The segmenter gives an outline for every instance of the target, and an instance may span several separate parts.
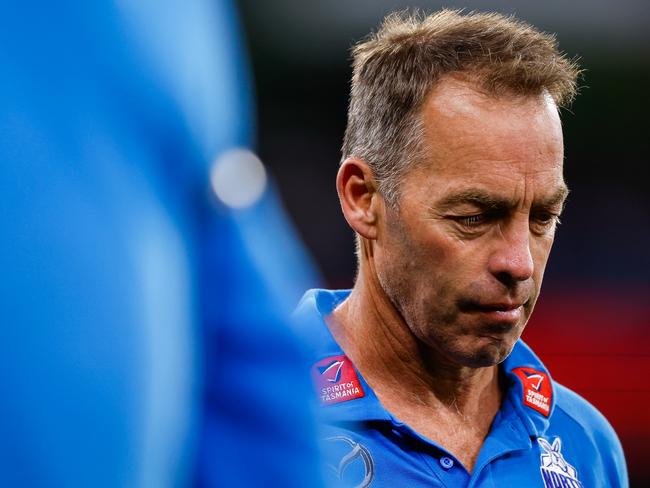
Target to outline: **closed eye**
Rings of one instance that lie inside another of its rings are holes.
[[[467,229],[475,229],[505,217],[507,210],[501,209],[495,209],[493,210],[486,210],[479,213],[468,215],[463,215],[451,216],[450,218],[463,227]]]
[[[478,214],[465,217],[461,217],[457,218],[457,222],[468,227],[474,227],[482,224],[485,222],[486,218],[484,214]]]
[[[559,215],[554,213],[540,213],[531,216],[531,228],[535,233],[539,234],[543,234],[552,230],[560,223]]]

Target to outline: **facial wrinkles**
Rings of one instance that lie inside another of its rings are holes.
[[[543,198],[548,197],[544,193],[550,189],[554,190],[564,185],[562,178],[562,147],[558,124],[549,131],[549,121],[535,114],[543,108],[542,103],[531,101],[527,110],[520,106],[526,121],[532,117],[534,121],[533,128],[528,124],[520,124],[516,131],[510,126],[516,123],[505,123],[488,137],[484,134],[486,124],[481,125],[479,120],[459,123],[455,119],[448,124],[436,123],[439,140],[446,144],[436,144],[435,139],[431,151],[435,157],[430,169],[439,180],[447,181],[446,187],[439,193],[443,194],[470,188],[474,185],[489,192],[495,192],[514,203],[520,212],[529,212],[538,195]],[[531,136],[537,125],[541,125],[540,137]],[[472,119],[476,116],[474,112],[464,111],[472,114]],[[548,132],[552,135],[549,142]]]
[[[484,354],[467,346],[487,334],[490,338],[490,327],[463,307],[463,303],[501,303],[505,300],[526,303],[522,320],[502,344],[511,345],[521,332],[535,301],[553,238],[552,232],[542,236],[532,234],[529,225],[535,206],[548,199],[563,185],[561,131],[557,114],[540,99],[516,100],[496,100],[474,92],[466,86],[456,87],[458,96],[447,93],[438,100],[428,99],[423,112],[426,143],[430,159],[408,173],[403,181],[399,207],[386,220],[386,253],[381,252],[383,262],[378,268],[378,280],[406,324],[423,342],[445,354],[463,350],[468,354]],[[468,231],[448,214],[455,212],[461,216],[484,212],[480,207],[461,205],[462,211],[439,208],[438,204],[446,196],[473,190],[486,194],[507,211],[478,232]],[[500,259],[516,260],[505,265],[519,267],[518,279],[502,280],[489,267],[490,253],[500,253]],[[533,262],[531,277],[525,277],[526,260]]]
[[[422,307],[422,297],[414,287],[418,285],[434,289],[440,285],[436,277],[428,276],[423,280],[412,281],[414,276],[420,276],[422,263],[426,260],[425,256],[427,252],[437,252],[433,249],[424,249],[419,241],[413,238],[413,229],[406,223],[411,222],[410,217],[411,207],[388,211],[386,221],[387,227],[386,231],[387,237],[390,241],[388,247],[399,250],[398,255],[388,255],[386,261],[377,274],[381,286],[398,312],[401,319],[411,330],[427,318],[419,314]],[[436,287],[431,287],[432,283],[436,283]],[[404,212],[408,213],[405,217]]]
[[[535,161],[543,154],[553,152],[558,146],[561,152],[555,155],[557,163],[562,164],[562,137],[558,114],[552,99],[546,95],[535,98],[496,98],[478,91],[466,80],[449,76],[441,81],[427,97],[421,111],[429,153],[443,169],[456,167],[459,162],[474,161],[478,163],[491,160],[504,162]],[[536,134],[540,135],[530,144]]]
[[[529,278],[524,282],[512,281],[506,285],[480,269],[468,268],[475,275],[469,276],[460,273],[466,269],[462,266],[476,253],[471,241],[467,241],[455,235],[449,249],[445,246],[444,241],[432,242],[431,245],[440,245],[437,249],[426,248],[431,257],[442,264],[441,273],[432,270],[433,275],[431,280],[436,286],[434,290],[436,294],[434,301],[447,306],[439,309],[440,314],[436,318],[444,323],[452,323],[456,321],[459,311],[457,307],[450,306],[449,297],[453,296],[454,288],[459,286],[458,281],[448,281],[452,279],[466,283],[461,289],[455,292],[461,294],[460,298],[469,300],[495,302],[507,297],[516,301],[528,301],[532,303],[538,288],[533,277]],[[515,189],[514,193],[524,193],[517,200],[524,203],[520,204],[522,214],[515,216],[515,221],[501,224],[495,227],[491,238],[506,242],[514,237],[509,234],[513,231],[505,226],[518,226],[516,239],[530,239],[528,228],[528,209],[522,207],[530,207],[529,197],[524,183],[519,182],[518,187],[524,190]],[[426,260],[426,253],[421,253],[414,245],[415,249],[409,249],[413,257],[419,257]],[[453,266],[448,259],[458,263],[456,274],[449,275],[448,267]],[[457,332],[461,334],[472,331],[470,327],[466,328],[461,325]],[[437,234],[439,239],[450,239],[449,234]],[[425,222],[420,218],[421,225],[432,225],[431,222]],[[467,255],[458,249],[467,247]],[[414,314],[419,310],[414,306]],[[426,316],[417,319],[427,320]],[[420,309],[420,314],[427,311]],[[433,225],[444,225],[440,222]]]
[[[422,215],[420,208],[408,206],[399,210],[401,215],[397,216],[393,222],[393,230],[399,241],[399,248],[403,250],[402,257],[394,262],[400,262],[401,267],[397,269],[392,269],[387,273],[386,288],[389,294],[396,298],[394,302],[406,322],[412,327],[420,327],[425,328],[431,325],[431,308],[436,308],[435,319],[443,323],[450,323],[454,321],[458,313],[454,308],[449,306],[449,298],[454,288],[444,267],[438,269],[427,265],[430,261],[444,263],[449,258],[447,249],[435,242],[426,243],[419,237],[417,228],[421,221],[418,215]],[[416,276],[421,276],[423,265],[427,272],[424,278],[419,278],[414,282],[408,280]],[[411,226],[406,227],[405,222],[416,222],[415,228]]]

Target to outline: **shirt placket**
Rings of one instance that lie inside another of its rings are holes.
[[[403,434],[415,439],[422,445],[422,448],[417,454],[428,468],[435,486],[454,488],[460,488],[465,487],[469,484],[471,477],[461,462],[445,449],[437,444],[422,436],[408,426],[398,421],[393,421],[394,428],[398,430]]]

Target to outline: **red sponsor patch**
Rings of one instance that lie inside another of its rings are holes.
[[[321,405],[328,405],[335,404],[363,397],[364,393],[357,375],[351,362],[345,355],[339,355],[326,358],[316,363],[312,368],[312,376],[314,383]]]
[[[523,367],[512,369],[512,372],[521,380],[523,387],[523,403],[533,409],[547,417],[549,416],[552,403],[552,388],[550,380],[546,373],[531,368]]]

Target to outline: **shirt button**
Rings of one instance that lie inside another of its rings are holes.
[[[445,469],[449,469],[453,467],[454,463],[454,462],[451,458],[444,456],[439,459],[439,461],[441,466]]]

